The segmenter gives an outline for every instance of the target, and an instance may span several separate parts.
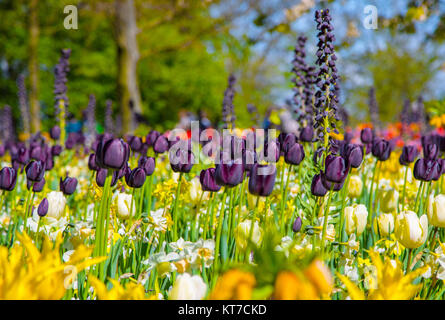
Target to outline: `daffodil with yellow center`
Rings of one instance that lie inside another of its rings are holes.
[[[376,270],[375,277],[376,284],[371,287],[367,295],[355,284],[345,276],[337,274],[340,279],[345,285],[349,295],[352,300],[408,300],[415,297],[422,287],[421,283],[414,286],[413,281],[428,270],[427,266],[419,268],[414,271],[404,274],[400,260],[392,260],[388,257],[385,257],[383,261],[380,256],[376,251],[371,250],[369,253],[372,263]]]

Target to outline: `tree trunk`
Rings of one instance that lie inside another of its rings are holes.
[[[30,10],[29,21],[29,66],[30,92],[29,97],[31,121],[31,132],[34,133],[40,131],[40,115],[39,92],[39,78],[38,55],[39,26],[38,15],[38,0],[31,0],[29,10]]]
[[[122,118],[122,134],[134,131],[134,112],[142,113],[140,93],[137,78],[137,65],[139,58],[139,51],[136,37],[138,32],[136,21],[135,6],[133,0],[116,0],[115,4],[116,14],[116,35],[118,63],[118,73],[117,77],[119,101]]]

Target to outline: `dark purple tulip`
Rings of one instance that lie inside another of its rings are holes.
[[[45,171],[49,171],[53,169],[54,165],[54,161],[51,155],[49,155],[46,160],[45,163]]]
[[[265,197],[269,196],[272,192],[274,187],[276,176],[276,167],[273,165],[265,165],[255,164],[252,168],[250,172],[249,183],[248,187],[251,194]]]
[[[321,181],[323,185],[327,190],[338,191],[342,188],[346,179],[344,179],[341,182],[337,183],[333,182],[328,180],[325,173],[323,171],[321,174]],[[346,178],[346,176],[344,177]]]
[[[325,164],[325,176],[328,181],[335,183],[341,183],[346,177],[348,173],[349,169],[347,165],[347,163],[343,157],[330,154],[326,157]]]
[[[156,140],[153,146],[153,150],[156,151],[154,152],[160,154],[166,152],[169,148],[169,142],[165,136],[159,136]]]
[[[156,130],[152,130],[151,132],[147,134],[146,139],[146,144],[149,146],[154,146],[155,143],[158,138],[161,134],[157,131]]]
[[[341,149],[341,154],[348,162],[352,168],[358,168],[361,164],[363,160],[364,154],[362,146],[354,144],[344,144],[342,148]]]
[[[53,140],[58,140],[60,136],[61,132],[61,131],[60,127],[56,125],[57,126],[52,127],[50,130],[50,135]]]
[[[57,156],[60,155],[63,149],[62,146],[58,145],[55,145],[51,147],[51,153],[53,156]]]
[[[141,148],[140,149],[140,154],[145,156],[147,154],[149,147],[146,143],[143,143]]]
[[[14,188],[16,184],[17,178],[17,173],[16,169],[9,167],[5,167],[0,170],[0,189],[8,191],[12,191]]]
[[[29,159],[29,150],[24,147],[22,147],[18,149],[17,159],[21,164],[26,165],[28,163]]]
[[[302,128],[300,132],[300,140],[304,142],[310,142],[313,140],[314,136],[314,130],[312,126],[307,126],[303,128]]]
[[[214,168],[207,168],[209,169],[202,170],[200,174],[200,181],[202,188],[203,191],[218,192],[221,188],[221,186],[216,183],[216,169]]]
[[[133,188],[139,188],[143,186],[145,182],[146,178],[146,176],[145,172],[143,168],[137,167],[130,172],[130,174],[126,175],[125,178],[127,185]]]
[[[387,140],[383,139],[379,139],[374,141],[372,148],[372,153],[378,160],[382,161],[386,161],[390,156],[392,150],[390,144]]]
[[[138,152],[141,150],[143,143],[141,138],[136,136],[131,136],[128,142],[128,143],[132,151],[137,152]]]
[[[128,164],[127,162],[118,172],[117,170],[117,178],[120,179],[123,177],[127,177],[131,173],[131,169]]]
[[[216,165],[216,182],[220,185],[229,187],[233,187],[239,184],[243,181],[244,169],[244,164],[235,163],[232,159],[226,163],[221,163]]]
[[[32,148],[30,152],[30,158],[32,159],[45,161],[42,158],[44,151],[44,150],[39,146]]]
[[[175,153],[171,152],[169,154],[170,164],[173,171],[176,172],[188,173],[192,169],[194,162],[194,156],[192,152],[193,151],[187,150],[177,149]]]
[[[267,158],[269,161],[269,157],[271,161],[269,162],[278,162],[279,159],[281,154],[280,149],[280,143],[276,140],[272,140],[265,144],[264,148],[264,154]]]
[[[153,173],[155,169],[156,163],[155,158],[151,157],[142,156],[139,160],[138,162],[138,166],[144,169],[145,173],[147,176],[151,176]]]
[[[416,146],[410,145],[405,145],[402,150],[402,154],[400,155],[399,162],[402,165],[406,166],[413,162],[417,157],[419,153],[419,152]]]
[[[417,160],[415,164],[413,173],[414,177],[418,180],[425,181],[429,181],[433,180],[437,181],[442,173],[442,163],[436,160],[422,158]]]
[[[252,168],[254,164],[258,162],[257,155],[255,152],[244,148],[242,158],[242,159],[245,171],[250,171]]]
[[[105,181],[107,176],[108,171],[107,169],[99,168],[99,169],[96,173],[96,182],[98,186],[102,187],[105,185]],[[117,183],[118,179],[118,171],[114,171],[112,177],[111,186],[113,186]]]
[[[305,155],[304,149],[302,145],[298,143],[294,143],[285,153],[284,158],[286,163],[294,165],[299,165],[302,161],[304,159]]]
[[[312,195],[319,197],[321,197],[325,196],[328,190],[325,188],[322,182],[321,178],[321,174],[318,174],[314,176],[311,184],[311,191]]]
[[[25,169],[27,178],[32,181],[35,182],[41,181],[43,179],[45,171],[45,163],[41,161],[31,161],[26,167]]]
[[[96,162],[96,155],[93,153],[89,155],[88,164],[89,169],[95,171],[99,170],[99,167]]]
[[[76,178],[67,177],[64,179],[60,178],[60,184],[59,182],[60,191],[61,191],[66,195],[70,195],[74,193],[76,189],[78,182]]]
[[[42,191],[46,182],[47,181],[43,178],[41,181],[37,182],[33,182],[29,180],[27,180],[27,189],[30,190],[32,185],[32,191],[37,193]]]
[[[96,157],[96,163],[99,167],[103,168],[108,169],[118,170],[122,168],[128,160],[130,151],[128,144],[121,139],[112,139],[107,141],[102,140],[99,144],[97,148]]]
[[[45,217],[48,211],[49,206],[49,202],[48,202],[47,198],[43,198],[38,207],[37,212],[40,217]]]
[[[344,140],[346,143],[350,143],[350,142],[353,138],[354,136],[352,132],[346,132],[344,135]]]
[[[292,229],[294,233],[298,233],[301,229],[302,225],[302,219],[299,217],[297,217],[294,222],[292,226]]]
[[[283,139],[283,141],[281,144],[281,150],[285,155],[289,149],[294,145],[297,143],[297,137],[292,133],[287,133]]]
[[[429,144],[424,145],[423,154],[424,154],[424,158],[429,159],[436,159],[438,155],[439,151],[439,149],[438,145],[431,143]]]
[[[374,136],[373,132],[371,128],[363,128],[361,131],[360,136],[362,143],[367,144],[368,144],[372,143]]]

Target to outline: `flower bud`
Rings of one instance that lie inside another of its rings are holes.
[[[442,173],[442,163],[437,160],[427,159],[421,158],[416,161],[413,172],[414,177],[418,180],[425,181],[429,181],[433,180],[437,181],[440,177]]]
[[[221,163],[216,165],[216,182],[220,185],[229,187],[233,187],[239,184],[243,181],[244,170],[244,166],[241,162],[240,164],[236,163],[232,160],[227,163]]]
[[[154,146],[155,143],[158,138],[161,134],[157,131],[156,130],[152,130],[151,132],[147,134],[146,139],[146,144],[149,146]]]
[[[51,147],[51,155],[53,156],[57,156],[61,154],[63,150],[62,146],[60,145],[55,145]]]
[[[349,169],[345,160],[343,157],[330,154],[326,157],[325,164],[325,175],[326,179],[330,182],[338,183],[342,183],[346,177],[348,173]]]
[[[12,191],[14,188],[16,184],[17,180],[17,171],[13,168],[9,167],[5,167],[0,170],[0,188],[1,190]]]
[[[170,162],[171,167],[174,172],[179,172],[186,173],[190,172],[193,166],[194,162],[194,156],[192,151],[191,150],[187,150],[177,149],[175,153],[172,152],[174,151],[169,152],[169,156]]]
[[[64,214],[66,203],[66,199],[63,194],[62,192],[55,191],[51,191],[47,196],[48,204],[48,211],[47,213],[48,217],[52,217],[53,218],[58,219]]]
[[[118,170],[122,168],[128,160],[130,151],[128,144],[121,139],[111,139],[109,140],[103,140],[99,143],[97,147],[96,158],[96,162],[99,167],[106,169],[111,169]]]
[[[364,155],[363,148],[362,146],[354,144],[344,144],[341,150],[341,154],[343,158],[347,160],[348,164],[353,168],[358,168],[361,164],[363,160]]]
[[[314,131],[312,126],[307,126],[303,128],[302,128],[300,132],[300,140],[304,142],[312,142],[312,141],[314,137]]]
[[[121,219],[128,219],[130,216],[130,209],[132,206],[132,215],[134,215],[136,211],[136,208],[134,198],[132,202],[132,195],[124,193],[119,192],[117,195],[116,199],[117,211],[117,216]]]
[[[363,128],[361,131],[360,136],[362,143],[367,144],[371,143],[373,140],[374,136],[373,132],[371,128]]]
[[[184,273],[179,275],[174,283],[169,295],[169,300],[200,300],[204,299],[207,291],[207,286],[199,275],[191,275],[187,273]]]
[[[276,176],[276,167],[273,165],[265,165],[255,164],[252,168],[249,179],[249,186],[248,184],[249,192],[253,194],[266,197],[272,193],[274,187]]]
[[[237,246],[242,250],[246,249],[249,242],[252,241],[257,247],[261,245],[262,240],[263,236],[263,232],[257,221],[253,224],[252,238],[250,240],[250,231],[252,227],[252,220],[245,220],[239,224],[235,229],[234,234]]]
[[[27,189],[30,190],[32,185],[32,191],[36,193],[41,192],[43,189],[46,182],[47,181],[43,178],[41,181],[37,182],[33,182],[27,179]]]
[[[131,136],[129,140],[128,139],[128,143],[130,147],[133,152],[140,152],[141,149],[143,144],[141,138],[136,136]]]
[[[281,150],[285,155],[289,149],[295,144],[297,143],[297,138],[294,133],[289,133],[282,136],[282,143],[280,140],[280,144]]]
[[[44,198],[40,203],[38,207],[37,212],[40,217],[45,217],[48,212],[49,207],[49,203],[47,198]]]
[[[100,169],[96,162],[96,155],[93,153],[89,155],[88,164],[89,169],[93,171],[96,171]]]
[[[367,221],[368,212],[366,206],[359,204],[360,205],[354,204],[353,206],[349,206],[344,209],[346,231],[348,235],[355,233],[360,236],[364,231],[366,227]]]
[[[218,192],[221,188],[221,186],[216,183],[216,169],[214,168],[207,168],[209,169],[202,170],[200,174],[200,181],[202,188],[203,191]]]
[[[41,181],[43,179],[45,171],[45,163],[41,161],[31,161],[26,167],[25,169],[27,178],[32,181],[35,182]]]
[[[413,249],[421,246],[426,241],[428,233],[428,219],[426,215],[422,215],[419,220],[419,218],[415,212],[407,210],[402,212],[397,216],[395,224],[395,234],[400,243],[407,248]]]
[[[321,174],[318,174],[314,176],[311,184],[311,191],[312,195],[319,197],[323,197],[327,192],[328,191],[324,186],[321,179]]]
[[[379,140],[375,140],[372,146],[372,153],[377,159],[381,161],[385,161],[390,157],[391,151],[391,147],[390,142],[384,139],[377,139]]]
[[[428,216],[428,220],[430,224],[436,227],[445,228],[445,195],[441,194],[440,194],[436,196],[430,195],[430,196],[428,200],[428,208],[427,212]]]
[[[351,175],[349,179],[348,186],[348,197],[353,198],[357,198],[361,196],[363,188],[363,183],[361,179],[358,175]]]
[[[292,226],[292,229],[294,233],[298,233],[301,229],[302,225],[302,219],[299,217],[297,217],[294,222]]]
[[[139,160],[138,162],[138,166],[144,169],[146,176],[151,176],[153,173],[155,169],[156,163],[155,158],[151,157],[142,156]]]
[[[74,193],[76,189],[77,185],[78,182],[76,178],[67,177],[64,179],[60,178],[59,187],[60,185],[60,191],[61,191],[66,195],[70,195]]]
[[[60,136],[61,132],[61,131],[60,127],[56,125],[57,126],[52,127],[50,130],[50,137],[54,140],[58,140]]]
[[[394,218],[393,214],[389,213],[387,214],[381,214],[377,219],[378,226],[379,230],[381,236],[386,237],[388,237],[394,230]]]
[[[153,151],[154,149],[155,153],[160,154],[166,152],[169,148],[169,144],[167,138],[163,136],[159,136],[156,140],[153,146]]]
[[[396,211],[398,203],[399,195],[398,191],[394,189],[387,189],[389,190],[385,190],[381,193],[380,200],[380,210],[383,212],[388,213]]]
[[[402,154],[400,155],[399,162],[402,165],[406,166],[413,162],[417,157],[419,153],[417,147],[416,147],[412,145],[405,145],[402,150]]]
[[[304,149],[302,145],[298,143],[296,143],[289,147],[288,147],[286,152],[285,153],[285,162],[289,164],[295,165],[299,165],[303,160],[305,156]]]
[[[131,170],[130,174],[125,176],[125,178],[127,185],[133,188],[139,188],[143,186],[145,182],[146,178],[146,176],[145,172],[143,168],[138,167],[132,170]]]

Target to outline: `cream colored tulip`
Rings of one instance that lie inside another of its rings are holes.
[[[47,195],[48,205],[48,209],[47,216],[53,218],[58,219],[62,217],[64,213],[66,204],[66,199],[63,193],[59,191],[52,191]]]
[[[362,179],[357,175],[351,175],[349,179],[348,188],[348,196],[351,198],[358,198],[362,194],[363,184]]]
[[[382,214],[378,217],[377,221],[380,234],[385,237],[389,236],[394,230],[394,224],[395,222],[393,214]]]
[[[397,216],[395,224],[395,233],[397,238],[403,246],[411,249],[420,247],[427,239],[428,231],[428,219],[426,215],[422,215],[419,220],[419,218],[415,212],[407,210],[402,212]]]
[[[251,227],[252,227],[252,220],[245,220],[238,225],[235,230],[234,234],[237,245],[242,249],[246,248],[249,240]],[[263,232],[257,221],[254,222],[251,241],[258,246],[262,243]]]
[[[190,276],[187,272],[178,276],[169,294],[169,300],[201,300],[205,297],[207,290],[207,286],[199,275]]]
[[[437,227],[445,228],[445,195],[441,194],[440,194],[435,197],[431,195],[428,200],[428,209],[427,211],[429,223],[434,226]]]
[[[117,216],[122,219],[128,219],[130,216],[130,209],[131,205],[133,208],[132,213],[133,217],[136,211],[135,201],[133,199],[133,204],[131,204],[132,202],[132,195],[124,193],[119,192],[116,198],[117,212]]]
[[[397,210],[398,201],[399,197],[399,192],[394,189],[390,189],[383,191],[380,198],[380,210],[383,212],[388,213],[393,212]]]
[[[354,233],[358,235],[362,234],[366,228],[368,212],[366,206],[359,204],[360,205],[354,204],[353,206],[349,206],[345,208],[344,212],[345,216],[345,221],[346,231],[348,235]]]

